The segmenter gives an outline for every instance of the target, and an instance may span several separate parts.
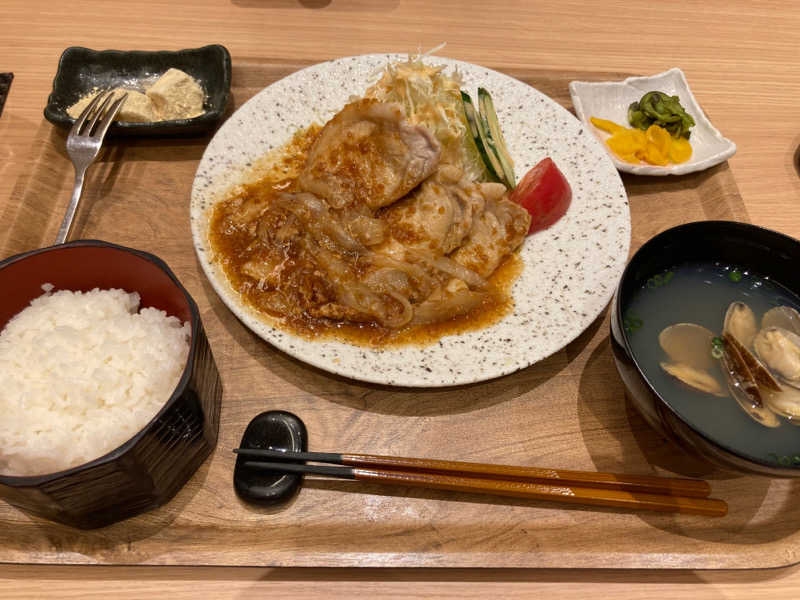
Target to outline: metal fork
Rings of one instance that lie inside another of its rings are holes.
[[[85,173],[88,168],[95,160],[99,153],[105,135],[110,125],[127,98],[127,92],[111,103],[114,96],[113,92],[98,94],[82,112],[71,129],[67,139],[66,147],[75,169],[75,182],[71,199],[56,238],[56,244],[62,244],[69,238],[72,228],[74,219],[82,193]]]

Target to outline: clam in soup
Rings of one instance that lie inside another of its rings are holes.
[[[777,283],[733,265],[691,262],[653,275],[642,288],[635,292],[623,313],[624,325],[634,356],[646,378],[678,415],[717,444],[752,460],[784,467],[800,467],[800,304],[800,298]]]

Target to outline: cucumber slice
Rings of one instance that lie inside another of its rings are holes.
[[[502,167],[495,153],[490,149],[488,138],[488,132],[485,128],[481,118],[477,112],[469,94],[461,90],[461,96],[467,122],[479,153],[486,167],[490,177],[505,184]]]
[[[478,97],[481,116],[485,121],[489,134],[490,150],[494,151],[502,169],[506,185],[511,189],[516,186],[516,179],[513,168],[513,161],[507,148],[499,123],[491,96],[485,88],[478,87]]]

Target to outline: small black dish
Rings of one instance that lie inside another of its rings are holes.
[[[307,451],[307,431],[302,421],[294,414],[284,411],[269,411],[260,414],[251,420],[244,433],[240,444],[240,448],[257,449],[270,449],[303,452]],[[296,493],[302,480],[302,475],[290,474],[275,475],[268,472],[243,466],[244,462],[251,459],[240,454],[237,456],[234,474],[234,487],[236,492],[243,500],[265,505],[277,504],[288,500]]]
[[[648,423],[664,436],[688,452],[725,470],[777,477],[800,477],[800,464],[788,465],[768,463],[748,453],[748,448],[742,444],[735,448],[715,442],[711,437],[681,416],[658,391],[644,372],[624,326],[624,314],[635,292],[643,287],[653,275],[678,264],[693,261],[704,261],[740,265],[768,277],[795,294],[800,293],[800,241],[780,233],[745,223],[725,221],[701,221],[676,226],[651,238],[634,254],[624,272],[613,299],[611,325],[611,344],[615,362],[630,399]]]
[[[62,53],[44,113],[45,119],[58,126],[69,128],[76,121],[66,113],[67,109],[94,89],[108,89],[119,86],[131,86],[140,81],[160,75],[172,67],[182,70],[197,80],[203,88],[206,95],[203,114],[194,118],[144,123],[126,122],[115,122],[109,130],[109,134],[135,136],[174,136],[200,133],[214,128],[223,115],[229,99],[231,79],[231,56],[224,46],[214,44],[194,49],[174,51],[128,51],[110,50],[98,51],[82,47],[69,47]]]

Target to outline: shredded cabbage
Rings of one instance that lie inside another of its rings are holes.
[[[460,93],[463,82],[457,70],[450,77],[444,73],[444,66],[425,65],[421,56],[409,56],[407,61],[387,64],[379,80],[366,91],[365,97],[385,102],[396,102],[403,106],[410,122],[424,126],[429,129],[442,145],[442,161],[460,167],[473,181],[489,181],[488,173],[475,145],[467,124]]]

